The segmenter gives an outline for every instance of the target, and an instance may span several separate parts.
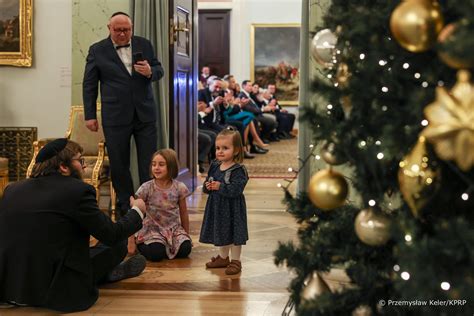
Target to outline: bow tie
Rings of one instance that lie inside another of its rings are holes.
[[[131,47],[130,46],[130,44],[127,44],[123,45],[118,45],[114,48],[117,50],[123,48]]]

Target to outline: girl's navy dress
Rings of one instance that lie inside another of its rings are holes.
[[[203,192],[208,193],[209,195],[206,205],[199,241],[203,243],[210,243],[216,246],[235,245],[245,245],[248,238],[247,218],[245,196],[244,198],[243,191],[248,180],[248,175],[246,169],[243,165],[236,164],[226,170],[220,171],[220,162],[216,160],[211,163],[206,181],[211,177],[215,180],[221,183],[218,191],[208,191],[203,184]]]

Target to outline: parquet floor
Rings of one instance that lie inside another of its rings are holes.
[[[285,268],[275,266],[273,262],[273,253],[279,241],[295,240],[298,226],[282,205],[283,191],[277,187],[278,179],[250,179],[245,191],[248,209],[249,232],[250,238],[247,245],[243,247],[242,259],[243,271],[239,276],[226,276],[223,269],[206,270],[203,265],[215,252],[213,246],[198,243],[198,237],[205,204],[207,196],[198,190],[187,199],[190,213],[191,230],[194,246],[190,258],[171,260],[149,264],[143,274],[136,278],[108,285],[101,289],[99,301],[89,310],[78,314],[91,315],[280,315],[288,298],[287,286],[292,278]],[[52,312],[44,309],[23,308],[0,310],[0,315],[23,315],[27,314],[42,315],[52,314]]]

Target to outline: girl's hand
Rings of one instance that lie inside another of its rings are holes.
[[[211,181],[213,182],[208,182],[208,185],[206,185],[207,189],[210,190],[215,190],[215,191],[219,190],[220,186],[221,183],[218,181]]]

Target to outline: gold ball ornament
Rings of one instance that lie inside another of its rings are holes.
[[[333,61],[335,54],[335,47],[337,42],[337,38],[334,34],[330,29],[323,29],[315,34],[312,40],[311,47],[311,52],[313,57],[317,63],[324,67],[330,67],[333,65]]]
[[[385,244],[389,239],[391,235],[391,222],[390,218],[377,209],[371,207],[360,211],[355,220],[355,230],[356,234],[361,241],[366,244],[372,246],[380,246]]]
[[[329,164],[330,165],[340,165],[346,162],[347,160],[338,148],[339,147],[335,144],[337,143],[325,141],[322,147],[321,152],[321,156],[325,162]]]
[[[351,75],[347,64],[342,62],[339,64],[337,68],[336,75],[336,81],[339,85],[339,86],[343,88],[347,87],[349,79]]]
[[[436,166],[436,162],[429,159],[426,149],[426,137],[420,136],[417,143],[411,151],[399,164],[398,179],[401,193],[404,199],[410,208],[415,217],[420,217],[420,212],[439,189],[440,171]]]
[[[349,190],[347,182],[343,176],[343,175],[338,172],[331,169],[325,169],[319,171],[313,175],[309,182],[308,193],[310,199],[315,206],[326,211],[342,206],[345,202]]]
[[[407,50],[411,52],[422,52],[431,48],[436,42],[437,37],[442,28],[444,23],[439,4],[436,0],[405,0],[400,3],[392,13],[390,21],[390,28],[393,35],[399,44]]]
[[[308,300],[313,299],[322,294],[330,292],[330,290],[328,286],[316,271],[315,271],[307,277],[306,278],[304,282],[304,286],[301,293],[301,297],[306,300]]]
[[[432,144],[437,155],[441,159],[447,161],[454,160],[458,167],[464,172],[470,171],[474,164],[474,86],[470,82],[470,73],[464,69],[457,72],[457,81],[449,93],[443,86],[436,89],[436,100],[425,108],[424,113],[429,122],[428,126],[423,130],[421,135],[426,137],[427,141]]]
[[[444,51],[442,45],[438,52],[438,57],[447,65],[452,68],[457,69],[466,69],[474,67],[474,60],[471,53],[471,59],[464,57],[460,57],[455,55],[455,54]],[[445,26],[440,33],[438,37],[438,44],[450,44],[448,43],[455,40],[456,34],[460,27],[459,23],[452,23]]]

